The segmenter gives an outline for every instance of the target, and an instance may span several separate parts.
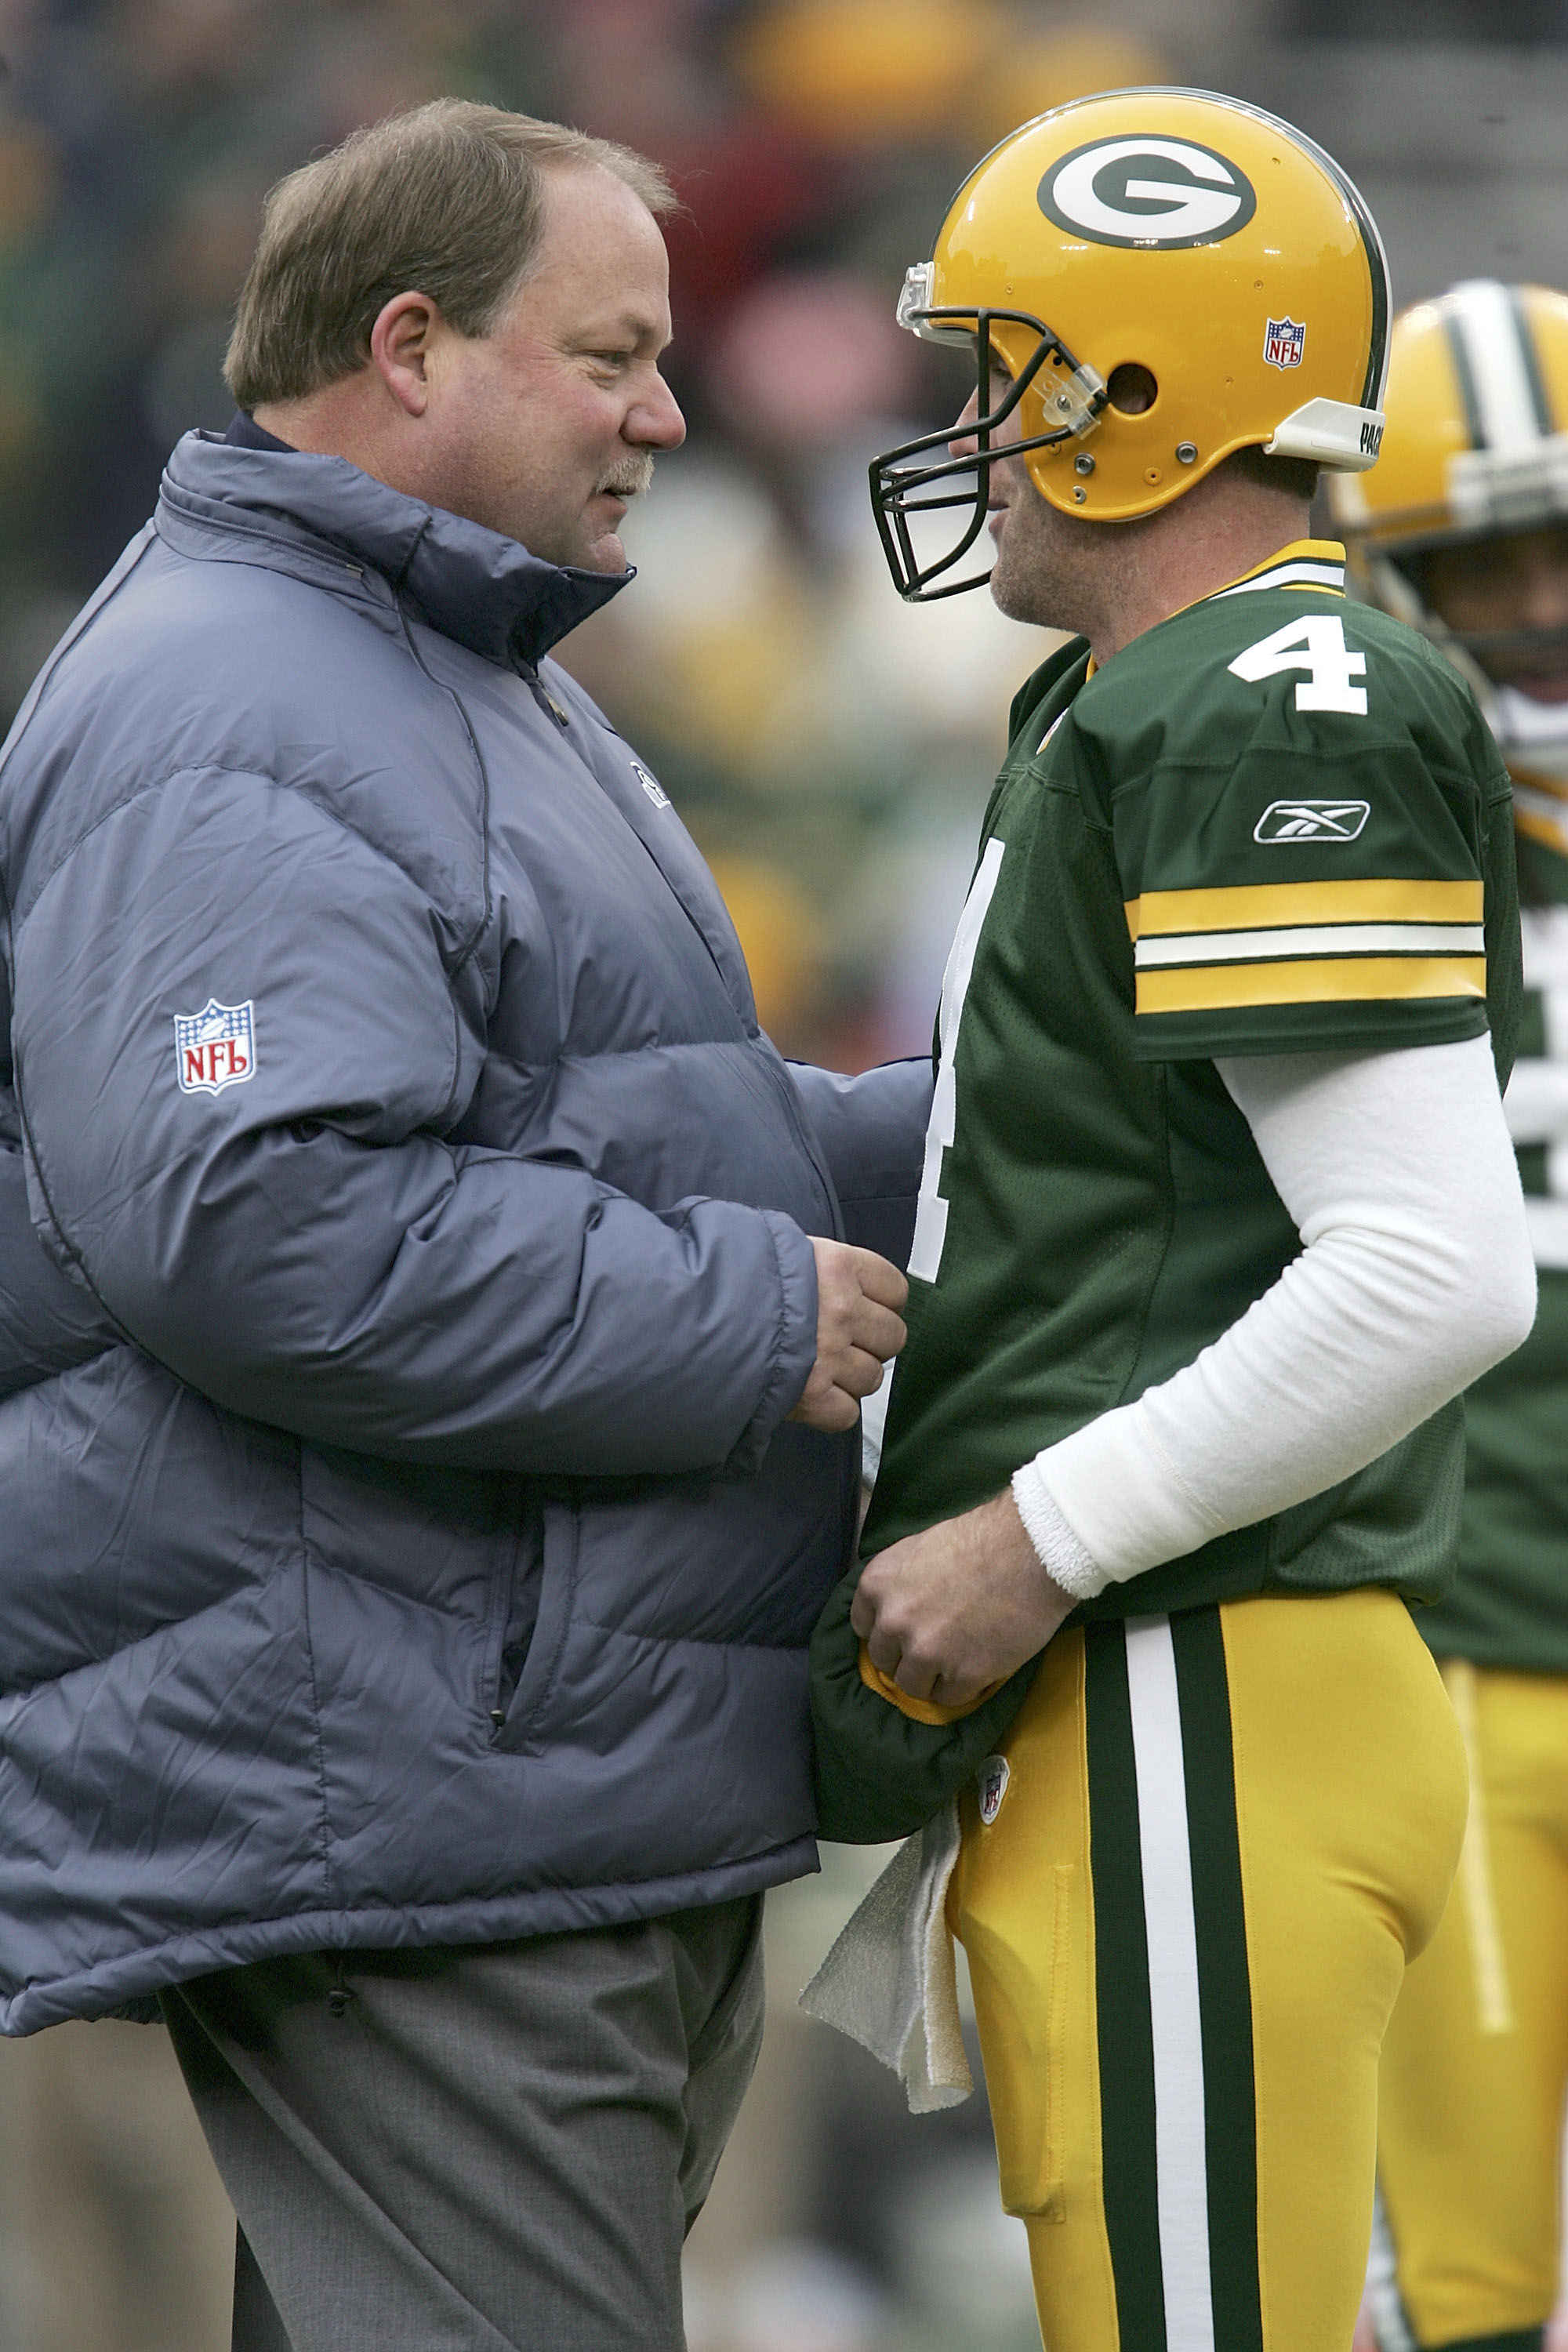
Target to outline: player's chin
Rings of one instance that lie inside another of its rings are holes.
[[[1019,622],[1033,623],[1038,620],[1039,583],[1027,564],[1020,562],[1008,551],[1005,532],[999,541],[996,559],[989,576],[990,595],[1004,616]]]

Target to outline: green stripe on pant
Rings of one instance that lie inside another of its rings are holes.
[[[1177,1613],[1170,1621],[1180,1699],[1202,2018],[1209,2225],[1215,2345],[1229,2352],[1263,2352],[1258,2263],[1255,2087],[1251,2001],[1223,1628],[1217,1607]]]

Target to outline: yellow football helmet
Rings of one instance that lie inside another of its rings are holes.
[[[1357,472],[1377,461],[1389,298],[1386,258],[1372,215],[1348,177],[1300,131],[1243,102],[1207,93],[1156,89],[1100,94],[1058,108],[1016,130],[978,164],[954,197],[929,261],[910,269],[897,311],[900,323],[926,339],[973,347],[978,367],[977,460],[942,457],[952,430],[930,433],[886,453],[871,467],[872,503],[897,586],[912,602],[961,592],[989,575],[946,579],[984,529],[992,436],[1016,408],[1029,474],[1043,496],[1062,512],[1125,520],[1162,509],[1243,446]],[[923,563],[911,539],[910,518],[946,508],[972,510],[956,546]],[[990,379],[997,361],[1010,382],[994,407]]]
[[[1528,651],[1538,642],[1562,643],[1561,629],[1461,634],[1449,628],[1426,600],[1421,557],[1434,548],[1540,529],[1568,520],[1568,295],[1538,287],[1472,279],[1402,313],[1392,329],[1384,458],[1374,481],[1336,480],[1330,491],[1336,526],[1347,542],[1363,591],[1373,602],[1424,630],[1473,675],[1493,656]]]

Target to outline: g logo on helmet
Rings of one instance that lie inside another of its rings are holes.
[[[1182,248],[1218,242],[1238,232],[1255,215],[1257,199],[1251,184],[1237,165],[1212,150],[1186,140],[1152,136],[1099,140],[1076,149],[1055,163],[1040,180],[1037,196],[1043,213],[1058,227],[1100,244],[1123,247]]]

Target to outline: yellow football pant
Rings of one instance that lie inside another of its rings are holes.
[[[1568,1677],[1482,1671],[1451,1661],[1442,1669],[1469,1753],[1473,1804],[1454,1895],[1438,1933],[1403,1988],[1384,2048],[1378,2168],[1408,2340],[1436,2347],[1537,2329],[1550,2315],[1557,2295],[1560,2149],[1568,2069]],[[1385,2340],[1398,2341],[1398,2315],[1382,2320]]]
[[[968,1952],[1006,2208],[1026,2219],[1047,2352],[1348,2352],[1362,2289],[1373,2204],[1378,2053],[1406,1961],[1433,1934],[1458,1859],[1467,1803],[1464,1750],[1435,1665],[1398,1599],[1364,1590],[1341,1596],[1258,1599],[1070,1632],[1054,1642],[1005,1746],[1006,1784],[989,1827],[969,1794],[949,1917]],[[991,1810],[1001,1775],[982,1775]]]

